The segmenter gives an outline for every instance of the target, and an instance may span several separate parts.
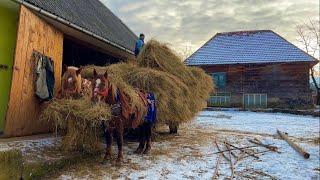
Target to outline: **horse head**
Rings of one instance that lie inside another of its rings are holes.
[[[81,74],[82,68],[73,67],[71,66],[69,67],[65,65],[63,65],[63,69],[62,84],[61,93],[64,98],[67,98],[79,96],[81,91],[81,87],[82,81]]]
[[[104,74],[98,74],[95,68],[93,73],[94,75],[94,77],[92,85],[92,101],[94,102],[98,102],[103,101],[107,103],[108,104],[114,104],[113,99],[113,90],[112,85],[109,79],[107,70]]]

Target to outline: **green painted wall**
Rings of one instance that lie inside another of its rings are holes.
[[[11,85],[12,73],[13,60],[16,41],[16,36],[18,23],[19,5],[9,0],[5,1],[1,0],[0,7],[0,132],[2,132],[4,128],[5,123],[5,119],[9,97],[9,93]],[[5,69],[3,68],[3,64],[9,68]],[[2,69],[1,67],[2,64]]]

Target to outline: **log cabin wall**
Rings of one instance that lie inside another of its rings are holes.
[[[206,66],[202,67],[207,73],[226,72],[226,86],[222,88],[217,88],[217,91],[221,93],[231,93],[231,106],[236,107],[243,107],[243,93],[265,93],[268,97],[268,107],[274,107],[287,108],[288,106],[292,106],[301,108],[310,106],[312,105],[311,98],[311,90],[309,84],[309,63],[288,63],[284,64],[258,64],[226,65]]]
[[[35,96],[35,91],[34,87],[35,77],[34,67],[33,50],[37,50],[45,55],[50,57],[54,60],[55,74],[55,93],[60,88],[61,82],[62,59],[63,47],[63,34],[48,24],[28,9],[21,4],[20,11],[20,15],[18,28],[17,39],[14,62],[12,81],[10,96],[6,118],[6,124],[4,133],[7,137],[28,135],[47,132],[50,130],[50,125],[46,122],[38,120],[41,109],[43,106]]]

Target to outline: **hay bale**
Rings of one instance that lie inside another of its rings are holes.
[[[80,99],[57,99],[50,103],[44,110],[40,118],[47,121],[54,122],[56,131],[57,133],[59,128],[64,134],[61,146],[62,150],[67,151],[75,151],[73,150],[82,151],[88,153],[95,153],[101,149],[100,141],[101,123],[102,120],[109,120],[111,117],[111,110],[109,106],[104,103],[98,104],[93,106],[89,98],[85,97]]]

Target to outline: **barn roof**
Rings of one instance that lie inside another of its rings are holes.
[[[61,18],[82,28],[96,36],[101,37],[111,42],[111,44],[115,45],[119,47],[124,48],[132,52],[134,51],[134,46],[137,36],[116,16],[103,4],[98,0],[19,0],[18,2],[30,4]]]
[[[258,63],[276,63],[280,62],[284,63],[297,62],[312,62],[316,64],[317,60],[286,40],[276,33],[270,30],[258,30],[254,31],[242,31],[234,32],[218,33],[193,54],[184,62],[188,65],[214,65],[235,64]]]

